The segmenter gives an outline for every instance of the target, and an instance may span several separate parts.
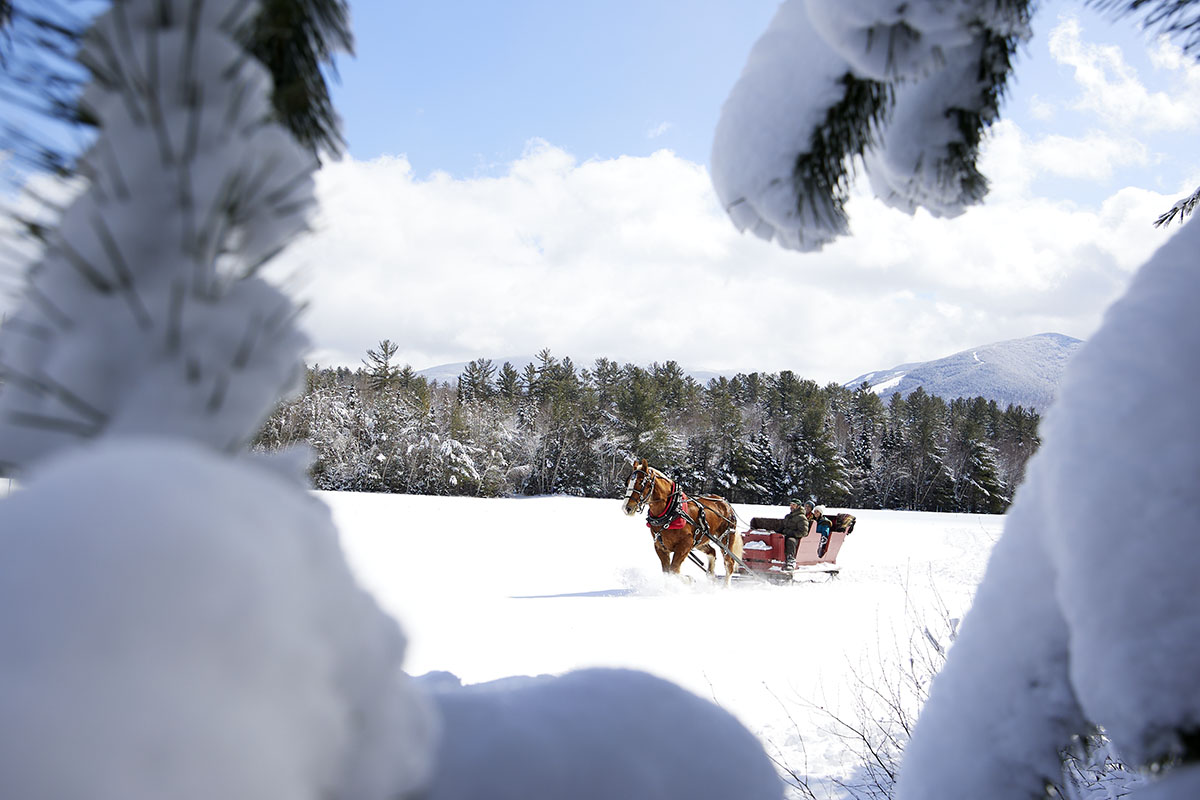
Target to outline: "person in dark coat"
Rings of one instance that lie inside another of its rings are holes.
[[[799,540],[808,534],[810,526],[809,510],[813,503],[801,504],[800,499],[794,498],[790,502],[790,510],[787,516],[783,519],[780,531],[785,537],[785,549],[786,569],[795,569],[795,557],[799,544]]]

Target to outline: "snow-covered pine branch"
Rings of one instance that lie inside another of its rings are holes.
[[[742,75],[724,105],[715,136],[712,156],[713,182],[722,203],[738,228],[793,249],[815,250],[849,230],[845,209],[856,159],[863,158],[874,192],[887,203],[911,213],[920,206],[939,216],[954,216],[983,197],[987,185],[975,166],[981,134],[995,118],[1017,43],[1028,36],[1028,1],[961,0],[951,4],[930,0],[897,4],[886,0],[787,0],[754,47]]]
[[[6,385],[0,396],[0,462],[22,469],[66,445],[106,433],[142,433],[184,437],[223,450],[236,450],[251,438],[277,398],[300,378],[305,339],[294,325],[296,306],[255,273],[303,227],[312,198],[314,159],[279,126],[268,122],[270,77],[231,37],[253,7],[250,3],[118,0],[86,36],[80,58],[94,77],[81,102],[99,122],[101,134],[82,161],[80,171],[90,182],[47,239],[44,255],[28,271],[22,304],[4,327],[0,357]]]
[[[22,469],[22,490],[0,504],[0,747],[0,773],[6,796],[31,798],[86,797],[101,800],[169,798],[392,800],[421,789],[432,768],[436,714],[400,669],[407,642],[396,624],[357,583],[342,553],[330,512],[307,493],[298,471],[286,476],[253,458],[228,456],[252,437],[280,394],[301,374],[304,339],[295,326],[296,305],[256,274],[302,228],[311,199],[313,158],[269,118],[269,77],[231,36],[258,6],[245,0],[116,0],[87,37],[82,56],[94,79],[83,100],[100,121],[99,136],[80,169],[90,182],[50,231],[44,254],[28,271],[21,306],[3,327],[0,459]]]
[[[1073,358],[1064,377],[1058,401],[1044,420],[1045,438],[1019,490],[959,638],[934,686],[906,754],[897,796],[902,799],[1035,797],[1057,766],[1058,752],[1090,723],[1101,725],[1126,763],[1142,768],[1166,768],[1141,797],[1194,798],[1200,788],[1197,739],[1200,722],[1196,675],[1200,674],[1200,619],[1191,602],[1200,556],[1191,520],[1200,515],[1200,495],[1195,488],[1200,461],[1189,400],[1197,390],[1195,375],[1169,366],[1200,346],[1194,308],[1200,285],[1195,266],[1200,228],[1194,218],[1137,273],[1126,294],[1107,311],[1103,325]],[[997,743],[984,752],[974,742],[989,735]]]
[[[74,174],[78,158],[96,123],[80,106],[77,98],[88,73],[76,63],[75,53],[98,3],[78,0],[0,0],[0,119],[20,119],[33,112],[29,124],[0,126],[0,151],[12,156],[9,162],[0,164],[0,180],[17,185],[33,171],[59,175]],[[264,0],[250,22],[238,29],[238,43],[267,68],[273,78],[272,113],[308,150],[337,157],[345,150],[339,119],[332,106],[325,65],[333,69],[337,53],[353,51],[347,0]]]
[[[1193,212],[1197,204],[1200,203],[1200,187],[1190,195],[1176,202],[1168,211],[1163,213],[1155,222],[1156,227],[1168,225],[1177,218],[1182,222],[1187,216]]]
[[[1192,0],[1088,0],[1088,4],[1118,15],[1139,16],[1142,20],[1143,27],[1167,35],[1180,42],[1184,53],[1194,55],[1200,50],[1200,7]]]

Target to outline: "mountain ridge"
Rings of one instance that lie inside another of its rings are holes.
[[[924,362],[913,362],[865,373],[842,385],[853,390],[865,383],[881,397],[890,397],[895,391],[905,397],[920,386],[927,394],[949,399],[981,396],[1002,406],[1013,405],[1042,410],[1052,403],[1065,366],[1083,341],[1057,333],[1043,333],[1032,336],[998,342],[966,349],[942,358]]]

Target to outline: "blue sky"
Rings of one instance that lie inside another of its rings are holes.
[[[745,57],[779,6],[777,0],[744,0],[740,2],[657,0],[653,2],[569,3],[523,0],[500,3],[454,0],[437,3],[398,3],[393,0],[356,0],[351,4],[356,41],[356,57],[339,59],[340,81],[334,84],[334,102],[342,115],[350,154],[356,159],[405,154],[419,178],[439,169],[459,178],[501,174],[533,138],[545,140],[582,159],[648,155],[665,147],[690,162],[707,164],[720,106],[738,76]],[[1030,103],[1064,103],[1072,94],[1071,68],[1053,59],[1046,44],[1054,24],[1064,13],[1078,17],[1090,40],[1119,47],[1129,65],[1146,79],[1155,74],[1145,47],[1150,38],[1131,23],[1071,1],[1044,2],[1034,22],[1034,36],[1022,52],[1003,113],[1031,134],[1084,135],[1092,122],[1089,114],[1064,109],[1054,119],[1038,119]],[[1128,166],[1113,176],[1114,184],[1147,174]],[[1179,152],[1186,152],[1187,135],[1174,137]],[[1049,189],[1088,198],[1065,185]]]
[[[769,22],[778,2],[753,0],[734,3],[711,0],[671,0],[562,3],[543,0],[490,3],[456,0],[434,3],[398,3],[387,0],[357,0],[352,5],[357,57],[339,62],[342,80],[334,93],[353,157],[364,159],[405,152],[419,177],[440,169],[460,178],[497,173],[522,154],[528,141],[540,137],[584,159],[641,156],[666,147],[692,162],[706,163],[721,102],[736,79],[749,48]]]

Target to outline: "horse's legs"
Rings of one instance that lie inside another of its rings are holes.
[[[682,564],[691,550],[685,543],[678,546],[672,555],[670,567],[670,572],[676,574],[680,573]]]
[[[660,561],[663,573],[666,573],[670,571],[669,554],[664,545],[661,541],[655,541],[655,551]]]
[[[736,563],[733,556],[741,557],[742,550],[739,546],[738,536],[735,530],[729,530],[722,534],[719,540],[725,546],[723,550],[725,569],[725,586],[728,587],[731,583],[731,578],[736,568]]]

